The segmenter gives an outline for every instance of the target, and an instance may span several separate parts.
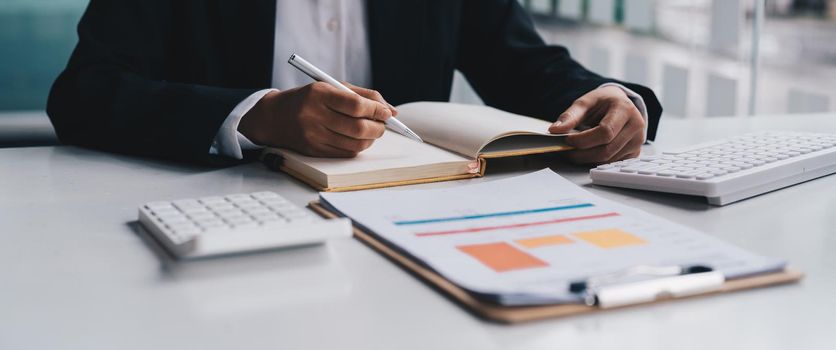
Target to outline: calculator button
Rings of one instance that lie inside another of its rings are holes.
[[[273,198],[281,198],[279,195],[273,192],[265,191],[261,192],[257,192],[252,194],[252,197],[261,200]]]
[[[227,201],[222,197],[216,196],[212,196],[214,197],[206,197],[199,199],[199,203],[200,202],[205,205],[219,204],[223,203],[227,203]]]
[[[201,212],[189,213],[186,215],[191,219],[197,221],[214,219],[216,216],[210,212],[206,211]]]
[[[271,212],[268,208],[260,206],[257,207],[251,208],[249,208],[244,210],[246,214],[256,216],[254,215],[263,214],[270,214]]]
[[[234,228],[254,228],[259,226],[257,222],[251,221],[242,222],[244,221],[236,223],[235,223],[231,225],[233,229]]]
[[[153,202],[146,204],[146,207],[153,210],[171,209],[175,209],[174,208],[169,202]]]
[[[234,201],[239,200],[248,199],[252,198],[247,194],[231,194],[233,195],[229,195],[225,196],[226,199],[230,201]]]
[[[180,212],[172,206],[172,207],[163,208],[157,209],[152,209],[151,211],[154,215],[158,216],[163,215],[178,215]]]
[[[227,227],[229,226],[221,220],[217,219],[212,219],[214,220],[207,220],[199,221],[197,225],[207,230],[211,229],[215,229]]]
[[[257,202],[254,200],[247,200],[249,201],[244,201],[236,202],[236,206],[243,209],[258,208],[262,206],[259,202]]]
[[[174,200],[173,205],[182,211],[186,211],[188,209],[199,208],[203,208],[204,206],[196,200],[192,199],[190,200],[181,200],[175,201]]]

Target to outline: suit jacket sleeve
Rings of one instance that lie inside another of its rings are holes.
[[[534,28],[528,15],[515,0],[464,0],[461,40],[457,65],[486,104],[520,114],[532,116],[552,121],[579,97],[607,82],[617,82],[641,95],[648,108],[648,139],[653,141],[662,110],[659,101],[651,90],[643,86],[602,77],[586,69],[573,59],[564,47],[546,45]]]
[[[126,1],[92,0],[78,26],[79,42],[66,68],[53,85],[46,110],[62,142],[112,151],[210,163],[222,161],[221,157],[209,155],[210,146],[219,128],[234,106],[258,89],[233,89],[170,81],[166,81],[171,31],[171,7],[167,0],[134,0]]]

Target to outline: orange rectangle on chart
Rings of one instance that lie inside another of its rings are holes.
[[[516,240],[515,242],[527,248],[535,248],[545,246],[567,244],[573,243],[573,241],[567,237],[563,235],[554,235],[552,236],[547,236],[531,238]]]
[[[496,243],[480,244],[461,246],[456,247],[461,251],[469,255],[478,260],[483,264],[497,272],[502,272],[514,270],[541,267],[548,266],[547,263],[508,244],[503,242]]]
[[[631,245],[645,244],[646,241],[634,235],[619,229],[608,229],[604,230],[573,233],[573,235],[587,242],[602,248],[614,248]]]

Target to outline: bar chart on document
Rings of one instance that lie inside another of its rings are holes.
[[[780,261],[759,257],[708,236],[622,205],[603,200],[547,170],[516,178],[455,188],[423,191],[396,191],[384,196],[373,193],[323,194],[322,198],[331,206],[346,214],[374,233],[432,267],[447,278],[472,291],[495,295],[546,295],[546,298],[526,298],[509,303],[576,302],[578,297],[567,292],[569,283],[592,276],[606,274],[638,265],[709,265],[731,276],[781,267]]]

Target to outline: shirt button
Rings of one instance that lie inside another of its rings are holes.
[[[331,18],[327,23],[327,29],[332,32],[337,30],[339,27],[340,21],[335,18]]]

